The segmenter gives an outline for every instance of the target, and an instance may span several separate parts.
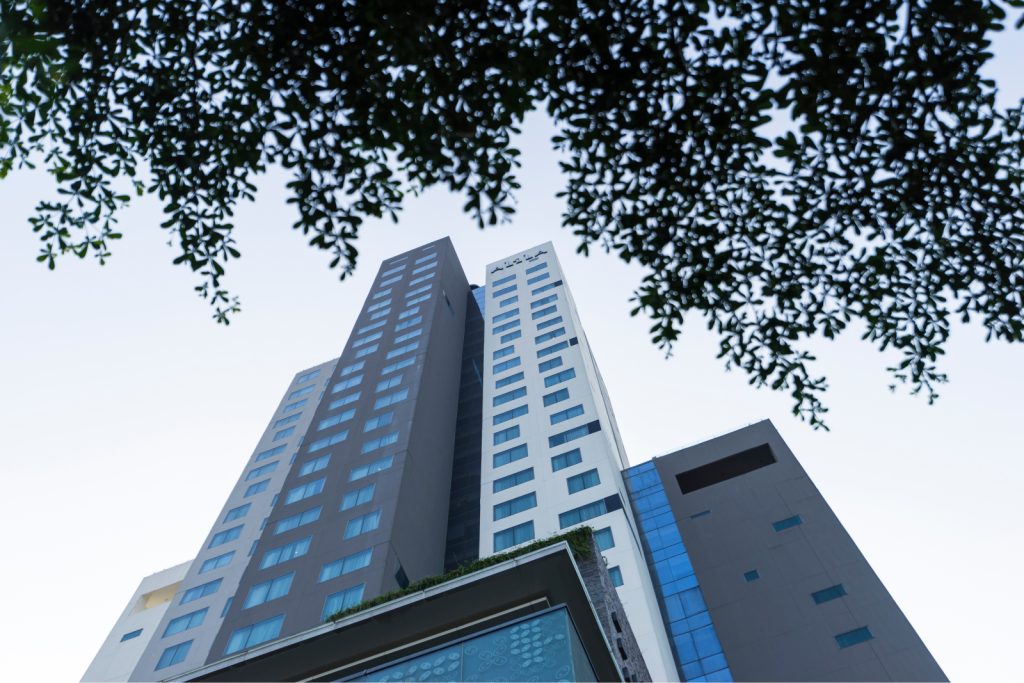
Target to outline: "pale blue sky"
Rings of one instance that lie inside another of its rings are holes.
[[[1024,347],[984,342],[984,331],[975,325],[955,327],[944,366],[952,379],[937,405],[887,390],[886,357],[860,341],[855,329],[838,341],[815,346],[820,369],[830,377],[831,432],[815,432],[789,415],[789,397],[754,388],[715,359],[716,341],[695,318],[669,360],[646,339],[647,321],[628,317],[630,293],[642,272],[608,255],[576,256],[574,237],[559,228],[561,203],[553,195],[562,186],[546,120],[532,116],[525,129],[518,218],[511,224],[480,232],[460,210],[461,201],[437,190],[408,202],[398,224],[370,223],[360,239],[361,267],[351,280],[339,284],[324,254],[313,251],[292,229],[280,173],[261,178],[257,201],[238,211],[238,239],[244,258],[232,264],[228,282],[243,298],[243,312],[229,328],[213,324],[206,306],[191,294],[192,274],[171,264],[155,202],[143,200],[122,216],[125,238],[106,267],[66,260],[52,273],[34,262],[37,246],[25,219],[51,186],[42,174],[18,174],[0,183],[0,318],[5,322],[0,335],[0,425],[4,437],[0,476],[7,489],[0,505],[8,545],[1,571],[8,590],[0,631],[8,677],[78,680],[142,576],[193,557],[294,373],[339,354],[381,259],[445,235],[452,237],[470,281],[483,281],[483,264],[549,239],[554,241],[611,396],[630,460],[635,463],[761,419],[772,419],[951,679],[1020,678],[1024,673],[1017,651],[1024,602],[1017,587],[1024,558],[1019,520],[1024,512],[1021,435]],[[1011,33],[997,41],[994,74],[1014,99],[1024,94],[1024,42]]]

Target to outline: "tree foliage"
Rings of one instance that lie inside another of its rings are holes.
[[[653,341],[667,348],[679,337],[686,314],[698,313],[720,338],[720,357],[749,374],[752,383],[792,393],[795,413],[821,426],[825,380],[812,374],[807,342],[819,334],[831,339],[856,320],[868,341],[902,352],[892,375],[932,399],[944,376],[937,367],[953,316],[980,318],[990,337],[1019,342],[1024,334],[1024,237],[1022,233],[1022,105],[998,109],[995,83],[982,77],[993,32],[1004,30],[1004,7],[1020,8],[1024,0],[779,0],[560,0],[481,1],[300,0],[0,0],[0,176],[24,164],[43,163],[56,182],[56,198],[41,202],[31,222],[50,268],[65,253],[108,259],[118,213],[134,193],[155,193],[163,203],[166,230],[182,262],[202,276],[197,289],[224,323],[239,306],[221,283],[227,262],[238,256],[232,237],[234,207],[254,194],[253,178],[272,164],[288,169],[297,227],[347,276],[356,265],[358,228],[367,217],[398,216],[405,195],[439,184],[465,197],[465,208],[483,227],[511,216],[519,162],[514,139],[525,113],[543,108],[555,123],[566,183],[564,225],[581,238],[580,251],[603,247],[644,268],[634,312],[651,316]]]

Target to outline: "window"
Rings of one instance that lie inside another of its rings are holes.
[[[346,440],[348,434],[348,430],[343,430],[333,435],[317,440],[311,443],[308,448],[309,453],[315,452],[344,441]]]
[[[410,305],[417,304],[421,303],[430,299],[431,294],[425,294],[425,295],[418,297],[414,299],[410,299],[406,301],[406,306]]]
[[[563,388],[555,392],[543,396],[543,403],[545,407],[549,406],[568,399],[569,395],[568,389]]]
[[[385,286],[390,286],[402,280],[402,276],[396,276],[385,279],[378,283],[378,286],[384,287]]]
[[[531,493],[494,505],[493,510],[493,520],[496,521],[533,508],[537,505],[535,493]]]
[[[380,290],[371,296],[372,299],[375,300],[383,298],[389,295],[393,291],[389,288]]]
[[[563,365],[563,361],[561,356],[542,362],[538,365],[539,372],[543,373],[555,368]]]
[[[543,321],[537,324],[537,328],[538,330],[547,328],[563,322],[562,316],[556,316],[556,317]]]
[[[388,323],[382,320],[359,328],[355,333],[360,335],[373,330],[381,328]]]
[[[422,322],[422,316],[415,316],[414,318],[408,319],[396,325],[394,329],[396,333],[414,326]]]
[[[361,449],[361,454],[366,454],[383,447],[394,444],[398,441],[399,431],[395,431],[390,433],[368,441],[364,443]]]
[[[315,521],[319,519],[322,506],[318,506],[290,516],[279,521],[276,525],[274,533],[276,535]]]
[[[515,357],[515,358],[495,364],[493,368],[493,374],[497,374],[508,370],[512,368],[520,366],[521,362],[519,357]]]
[[[547,268],[548,266],[547,262],[542,262],[525,270],[526,274],[529,274]]]
[[[245,478],[246,481],[250,481],[264,475],[273,472],[277,467],[280,461],[275,461],[253,469],[248,472]]]
[[[520,327],[521,321],[517,319],[504,324],[495,326],[492,331],[496,334],[502,333],[512,329]]]
[[[353,468],[349,477],[349,481],[356,481],[370,475],[387,469],[391,467],[393,463],[393,456],[385,456],[366,465]]]
[[[531,303],[531,309],[536,309],[546,305],[553,302],[557,300],[557,292],[556,294],[552,294],[533,301]]]
[[[380,510],[376,510],[355,518],[347,522],[343,538],[349,539],[367,532],[374,530],[378,527],[380,516]]]
[[[225,604],[221,612],[220,617],[222,620],[226,616],[232,604],[234,596],[230,596],[225,602]]]
[[[390,313],[390,308],[385,308],[385,309],[374,312],[369,317],[370,320],[378,320],[387,317]]]
[[[607,499],[603,499],[568,511],[559,515],[560,528],[563,529],[588,520],[605,514],[610,511],[608,505]]]
[[[347,379],[337,383],[331,387],[331,393],[334,394],[356,386],[360,384],[363,378],[363,375],[354,375],[356,376],[351,376]]]
[[[279,577],[253,585],[250,589],[243,605],[243,609],[252,607],[288,595],[294,576],[294,571]]]
[[[496,299],[500,297],[511,293],[517,290],[517,286],[514,285],[500,289],[494,290],[491,297]]]
[[[235,653],[275,639],[279,636],[284,619],[283,614],[238,629],[233,632],[225,649],[224,655]]]
[[[340,372],[340,376],[346,376],[358,371],[362,370],[365,365],[365,361],[360,361],[349,365],[342,368]]]
[[[307,462],[302,465],[299,471],[299,476],[304,476],[324,469],[328,465],[331,455],[327,454]]]
[[[355,353],[355,357],[361,358],[376,352],[379,348],[379,344],[373,344],[361,349]]]
[[[759,579],[760,577],[758,570],[751,570],[744,573],[744,578],[746,582],[751,582]]]
[[[712,462],[680,473],[675,477],[682,493],[686,494],[747,473],[772,464],[776,461],[767,443],[757,446]]]
[[[417,274],[422,273],[437,267],[437,263],[436,262],[421,266],[412,270],[412,274]]]
[[[223,520],[226,523],[245,516],[251,506],[251,502],[246,504],[230,509],[226,514]]]
[[[542,293],[553,289],[563,284],[561,280],[559,280],[544,285],[531,291],[531,295],[535,296]]]
[[[580,463],[582,460],[580,449],[577,448],[562,454],[551,457],[552,471],[558,471]]]
[[[185,591],[182,595],[179,604],[185,604],[199,599],[206,596],[216,593],[223,579],[219,578],[209,582],[196,586]]]
[[[319,582],[323,582],[368,566],[370,563],[372,555],[372,548],[370,548],[323,565],[319,577]]]
[[[208,546],[206,547],[211,548],[219,546],[234,540],[238,538],[244,525],[239,525],[214,534]]]
[[[517,308],[498,314],[492,318],[492,323],[494,324],[508,320],[515,317],[519,315],[519,309]]]
[[[521,387],[512,391],[494,396],[492,402],[493,406],[501,405],[526,396],[527,392],[526,387]]]
[[[492,284],[492,287],[501,285],[514,280],[517,275],[513,274],[495,280]]]
[[[141,635],[144,629],[138,629],[126,633],[121,636],[120,642],[124,642],[135,638]]]
[[[551,273],[546,272],[531,278],[527,278],[527,284],[531,285],[549,278]]]
[[[873,639],[874,637],[870,630],[865,626],[835,636],[835,639],[840,648],[843,649]]]
[[[556,306],[551,306],[540,310],[536,311],[531,314],[531,318],[535,320],[539,319],[554,313],[558,310]]]
[[[266,490],[269,485],[269,479],[267,479],[262,481],[255,483],[249,486],[246,490],[243,497],[248,497]]]
[[[367,311],[377,311],[385,308],[391,305],[390,298],[389,300],[383,301],[372,305],[367,308]]]
[[[379,331],[375,333],[358,339],[353,342],[352,347],[357,348],[364,346],[372,342],[379,340],[383,335],[383,331]]]
[[[408,395],[408,389],[403,389],[392,393],[382,396],[375,401],[374,406],[375,410],[395,404],[405,399]]]
[[[554,413],[550,416],[550,423],[553,425],[584,415],[584,407],[580,404],[558,412]]]
[[[528,413],[528,406],[524,404],[525,405],[518,406],[510,410],[494,415],[492,420],[494,425],[500,424],[522,416]]]
[[[524,372],[518,372],[500,379],[496,380],[495,385],[496,388],[502,388],[516,382],[524,380]]]
[[[265,569],[307,554],[312,540],[312,536],[306,537],[275,548],[270,550],[265,553],[260,564],[260,569]]]
[[[301,413],[296,413],[280,419],[274,422],[273,427],[276,428],[298,421],[301,417]]]
[[[373,497],[375,488],[375,484],[371,484],[345,494],[340,508],[341,512],[371,501]]]
[[[401,343],[417,337],[421,335],[423,330],[420,328],[398,336],[394,339],[394,343]]]
[[[537,357],[539,358],[556,353],[568,347],[570,343],[563,341],[556,344],[537,351]]]
[[[411,308],[408,308],[398,315],[398,319],[402,320],[419,313],[420,307],[416,306]]]
[[[503,300],[499,302],[499,307],[504,307],[518,302],[520,297],[514,296],[507,299]]]
[[[800,515],[795,515],[772,523],[775,532],[779,532],[792,527],[803,524]]]
[[[308,403],[308,399],[303,399],[286,405],[282,408],[282,412],[286,413],[291,411],[300,409]]]
[[[229,551],[229,552],[210,558],[204,561],[197,572],[200,574],[219,568],[226,566],[230,563],[236,551]]]
[[[417,295],[423,294],[431,290],[432,286],[428,284],[411,290],[405,294],[406,300]]]
[[[404,264],[397,267],[388,270],[381,273],[381,277],[388,277],[400,273],[404,270],[405,266]]]
[[[321,619],[324,622],[328,621],[331,616],[356,605],[361,602],[364,591],[364,584],[358,584],[358,585],[330,595],[326,597]]]
[[[376,416],[375,416],[367,420],[364,425],[364,433],[381,427],[389,425],[392,423],[394,414],[393,412],[389,412]]]
[[[554,435],[549,437],[549,447],[556,447],[601,430],[599,421],[593,421],[589,423]]]
[[[612,581],[612,584],[616,587],[620,587],[624,584],[620,566],[614,566],[608,568],[609,575]]]
[[[202,624],[208,611],[208,608],[204,608],[172,619],[168,622],[162,637],[167,637],[184,631]]]
[[[600,480],[598,472],[595,468],[585,472],[572,476],[567,479],[568,493],[573,494],[600,484]]]
[[[314,389],[316,385],[312,385],[293,391],[288,395],[288,400],[292,400],[310,394]]]
[[[386,359],[390,360],[396,357],[415,350],[419,347],[419,342],[415,342],[393,349],[386,354]]]
[[[509,356],[515,353],[514,344],[509,346],[505,347],[495,350],[492,355],[492,360],[497,360],[504,357]]]
[[[295,427],[293,426],[276,432],[272,440],[273,441],[277,441],[286,438],[291,435],[295,431]]]
[[[565,327],[560,328],[556,329],[538,336],[535,339],[535,343],[538,344],[544,343],[560,336],[564,336],[565,332]]]
[[[494,534],[494,552],[499,552],[506,549],[534,539],[534,523],[530,521]]]
[[[528,451],[526,444],[522,444],[513,448],[505,450],[496,453],[492,455],[493,467],[499,467],[520,459],[527,457]]]
[[[498,445],[517,438],[520,436],[520,429],[518,425],[493,433],[493,444]]]
[[[159,670],[183,662],[187,656],[193,641],[189,640],[179,644],[166,648],[161,655],[156,665],[155,670]]]
[[[247,554],[248,557],[252,557],[258,545],[259,539],[253,541]],[[264,518],[264,523],[265,523],[268,518]],[[265,524],[260,528],[264,528]]]
[[[609,549],[615,547],[614,537],[610,527],[605,527],[594,532],[595,543],[600,551],[604,551]]]
[[[493,492],[496,493],[533,480],[534,478],[534,472],[533,468],[528,468],[493,481]]]
[[[378,382],[375,389],[377,393],[393,388],[401,384],[403,377],[401,373],[386,378]]]
[[[298,376],[295,382],[297,384],[303,384],[313,379],[319,375],[321,371],[319,368],[312,370],[308,371]]]
[[[405,368],[414,365],[417,359],[413,358],[408,358],[400,361],[397,361],[386,366],[381,370],[381,376],[386,375],[397,370]]]
[[[294,488],[290,489],[286,495],[284,503],[286,505],[306,499],[320,493],[324,489],[325,478],[321,478],[316,480]]]
[[[843,597],[847,594],[842,584],[838,584],[828,588],[817,591],[811,594],[811,596],[815,604],[820,604]]]
[[[354,409],[348,409],[348,410],[320,421],[317,427],[317,432],[327,428],[349,420],[354,417],[356,410]],[[358,399],[359,394],[353,395]]]
[[[433,252],[423,257],[419,258],[414,261],[414,264],[417,265],[424,263],[428,261],[435,260],[437,259],[437,253]]]
[[[522,337],[522,333],[520,330],[516,330],[500,337],[500,343],[505,343],[513,341]]]
[[[286,445],[280,445],[275,447],[261,452],[256,456],[255,461],[258,462],[273,456],[282,453],[286,449]]]

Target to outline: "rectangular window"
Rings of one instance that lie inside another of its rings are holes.
[[[183,662],[186,658],[193,641],[190,640],[185,642],[166,648],[161,655],[156,665],[155,670],[159,670]]]
[[[560,356],[555,358],[542,362],[538,365],[539,372],[543,373],[555,368],[562,366],[563,362],[562,357]]]
[[[521,361],[519,357],[515,357],[506,361],[503,361],[494,365],[493,370],[493,374],[497,374],[521,365]]]
[[[424,256],[415,260],[414,263],[416,265],[422,264],[432,260],[437,260],[437,252],[433,252],[425,256]]]
[[[325,469],[329,462],[331,455],[327,454],[306,462],[300,467],[299,476],[303,476]]]
[[[373,344],[361,349],[355,353],[355,358],[361,358],[376,352],[379,348],[379,344]]]
[[[521,321],[517,319],[504,324],[495,326],[492,331],[496,334],[502,333],[512,329],[520,327]]]
[[[272,462],[253,469],[248,472],[245,478],[246,481],[250,481],[257,478],[274,471],[277,467],[280,461],[274,461]]]
[[[395,326],[394,331],[396,333],[414,326],[420,324],[422,321],[422,316],[416,316],[412,318],[400,323]]]
[[[398,315],[398,319],[403,320],[411,316],[418,314],[420,309],[417,305],[416,307],[408,308]]]
[[[325,484],[325,478],[320,478],[289,490],[286,494],[284,504],[286,505],[306,499],[322,492]]]
[[[322,438],[311,443],[308,448],[308,452],[311,453],[318,451],[346,440],[348,434],[348,430],[344,430],[329,437]]]
[[[605,514],[615,509],[621,509],[621,501],[616,494],[607,498],[599,500],[559,514],[559,521],[561,529],[581,523]]]
[[[376,529],[378,527],[380,516],[380,510],[376,510],[348,521],[346,525],[343,538],[349,539]]]
[[[311,385],[291,392],[288,396],[288,400],[292,400],[309,394],[315,389],[315,385]]]
[[[143,629],[137,629],[126,633],[120,638],[120,642],[124,642],[135,638],[139,636],[143,633]]]
[[[533,480],[534,478],[534,472],[533,468],[528,468],[493,481],[492,485],[494,494],[496,493]]]
[[[570,343],[563,341],[556,344],[537,351],[537,357],[539,358],[556,353],[568,347]]]
[[[779,532],[792,527],[803,524],[800,515],[795,515],[772,523],[773,529],[777,532]]]
[[[399,431],[395,431],[368,441],[363,444],[361,448],[361,454],[366,454],[397,442],[399,437]]]
[[[365,365],[365,361],[360,361],[344,367],[340,370],[339,376],[347,376],[355,372],[362,370]]]
[[[296,413],[280,419],[274,422],[273,427],[276,428],[282,427],[282,426],[296,422],[301,418],[301,413]]]
[[[226,514],[223,520],[226,523],[244,517],[247,513],[251,506],[251,502],[246,504],[230,509]]]
[[[218,578],[209,582],[196,586],[185,591],[180,599],[179,604],[186,604],[212,594],[216,593],[222,583],[222,579]]]
[[[750,582],[760,579],[759,570],[751,570],[744,573],[744,578],[746,582]]]
[[[280,445],[275,447],[261,452],[256,456],[255,461],[258,462],[281,453],[286,449],[286,445]]]
[[[265,569],[307,554],[311,545],[312,536],[306,537],[275,548],[270,550],[265,553],[260,564],[260,569]]]
[[[566,328],[562,327],[535,337],[535,343],[538,344],[544,343],[560,336],[564,336]]]
[[[371,300],[377,300],[389,296],[391,292],[391,288],[386,288],[379,291],[372,295]]]
[[[682,493],[686,494],[747,473],[772,464],[776,462],[770,448],[767,444],[763,444],[741,452],[683,472],[676,476],[678,484]]]
[[[358,605],[362,600],[365,584],[359,584],[355,586],[339,592],[327,596],[322,613],[321,621],[324,622],[328,621],[332,615]]]
[[[569,393],[568,389],[562,388],[555,392],[543,396],[543,403],[545,407],[549,406],[568,399],[569,397]]]
[[[384,287],[393,285],[402,280],[402,276],[393,276],[395,277],[390,277],[379,282],[378,286]]]
[[[553,425],[584,415],[584,407],[580,404],[552,414],[550,417],[550,423]]]
[[[243,605],[243,609],[252,607],[285,596],[289,593],[294,575],[294,571],[279,577],[253,585],[250,589]]]
[[[514,296],[507,299],[503,300],[499,302],[499,307],[504,307],[518,302],[519,300],[518,296]]]
[[[386,359],[390,360],[396,357],[415,350],[419,347],[419,342],[415,342],[393,349],[386,354]]]
[[[379,331],[356,340],[352,343],[353,348],[358,348],[366,345],[377,340],[381,339],[383,335],[383,331]]]
[[[499,467],[523,458],[527,457],[528,451],[526,444],[522,444],[515,447],[495,453],[492,457],[493,467]]]
[[[508,320],[515,317],[519,315],[519,309],[517,308],[498,314],[492,318],[492,323],[494,324]]]
[[[319,368],[312,370],[308,371],[298,376],[296,380],[296,384],[303,384],[313,379],[319,375],[321,371]]]
[[[237,539],[240,535],[244,525],[239,525],[214,534],[207,548],[213,548]]]
[[[493,510],[493,520],[496,521],[527,510],[536,507],[536,494],[532,492],[531,493],[494,505]]]
[[[531,278],[527,278],[527,285],[531,285],[549,278],[551,273],[546,272]]]
[[[521,330],[516,330],[500,337],[500,343],[507,343],[515,340],[521,338],[522,334]]]
[[[278,441],[287,437],[294,433],[296,427],[292,426],[286,428],[282,430],[277,431],[274,435],[272,441]]]
[[[364,433],[385,426],[392,424],[394,413],[392,412],[388,412],[380,415],[369,418],[364,425]]]
[[[493,424],[495,425],[503,423],[524,415],[528,413],[528,405],[521,405],[493,416]]]
[[[580,463],[582,460],[580,449],[577,448],[562,454],[551,457],[552,471],[558,471]]]
[[[530,521],[494,534],[494,552],[499,552],[534,539],[534,523]]]
[[[544,306],[557,300],[557,293],[555,293],[538,299],[531,302],[531,309],[536,309]]]
[[[282,412],[285,413],[300,409],[308,403],[308,399],[303,399],[287,404],[282,408]]]
[[[361,551],[324,565],[321,570],[319,577],[319,582],[323,582],[365,567],[369,565],[372,557],[372,548]]]
[[[270,479],[267,479],[262,481],[255,483],[249,486],[246,490],[243,497],[248,497],[264,491],[268,488]]]
[[[383,301],[372,305],[367,308],[368,312],[378,311],[387,307],[390,306],[391,301],[390,300]]]
[[[428,284],[429,285],[424,285],[411,290],[405,294],[406,299],[429,292],[432,288],[432,285]]]
[[[226,647],[224,654],[227,655],[251,648],[257,645],[274,640],[279,636],[284,619],[284,614],[241,628],[233,632]]]
[[[381,369],[381,374],[382,376],[403,368],[409,367],[415,364],[416,360],[415,358],[408,358],[390,364]]]
[[[431,298],[431,294],[425,294],[425,295],[412,299],[407,300],[406,303],[407,307],[409,305],[418,304],[426,301]]]
[[[526,274],[528,274],[539,271],[539,270],[546,269],[548,266],[547,262],[542,262],[525,270]]]
[[[348,409],[336,415],[326,418],[318,423],[317,431],[320,431],[329,427],[348,421],[354,417],[356,410],[354,409]],[[358,399],[359,395],[358,393],[353,395]]]
[[[229,596],[225,602],[225,604],[221,611],[220,618],[223,619],[227,614],[232,604],[234,596]]]
[[[550,387],[577,377],[574,368],[570,368],[544,378],[545,387]]]
[[[408,395],[408,389],[406,388],[380,397],[374,402],[374,410],[389,406],[404,400]]]
[[[344,511],[369,502],[373,499],[375,484],[370,484],[345,494],[339,510]]]
[[[592,469],[585,472],[572,476],[567,479],[567,485],[569,494],[573,494],[586,489],[599,485],[600,481],[599,475],[597,469]]]
[[[511,293],[517,290],[517,286],[514,285],[500,289],[494,290],[491,297],[496,299],[500,297]]]
[[[520,429],[518,425],[493,433],[493,444],[498,445],[517,438],[520,436]]]
[[[390,308],[385,308],[385,309],[374,312],[369,317],[370,320],[378,320],[387,317],[390,313]]]
[[[411,271],[414,275],[428,271],[433,269],[437,267],[437,262],[415,268]]]
[[[373,330],[381,328],[388,323],[385,321],[380,321],[361,327],[355,333],[360,335]]]
[[[290,516],[281,520],[276,524],[274,534],[276,535],[319,520],[322,506],[318,506]]]
[[[500,394],[493,397],[492,401],[492,405],[495,406],[501,405],[517,399],[525,397],[527,393],[526,387],[521,387],[512,391]]]
[[[613,585],[616,587],[621,587],[624,583],[620,567],[618,566],[612,566],[614,567],[609,567],[608,571]]]
[[[553,448],[583,437],[601,430],[599,421],[593,421],[589,423],[554,435],[549,437],[549,447]]]
[[[563,322],[562,316],[557,316],[555,317],[541,322],[536,325],[538,330],[547,328]]]
[[[604,551],[615,547],[614,537],[610,527],[605,527],[594,532],[595,543],[600,551]]]
[[[399,266],[380,273],[380,277],[389,277],[393,275],[397,275],[403,271],[405,267],[405,264]]]
[[[518,372],[495,381],[495,388],[498,389],[523,380],[524,376],[524,372]]]
[[[187,630],[202,625],[209,608],[204,608],[172,619],[168,623],[161,637],[164,638]]]
[[[516,276],[515,274],[511,274],[495,280],[491,286],[494,287],[502,285],[506,283],[514,280]]]
[[[362,382],[363,376],[362,374],[353,376],[334,384],[331,388],[330,393],[334,394],[359,385]]]
[[[492,360],[497,360],[514,354],[515,350],[514,345],[511,345],[495,350],[492,355]]]
[[[531,319],[536,320],[542,318],[546,316],[557,312],[557,306],[550,306],[536,311],[531,314]]]
[[[811,596],[815,604],[820,604],[846,596],[847,594],[842,584],[838,584],[812,593]]]
[[[385,456],[366,465],[353,468],[349,477],[349,481],[355,481],[378,472],[385,470],[391,467],[393,463],[393,456]]]
[[[204,561],[197,573],[200,574],[226,566],[230,563],[236,551],[229,551],[229,552],[210,558]]]
[[[551,290],[563,284],[561,280],[552,282],[535,289],[531,290],[531,295],[535,296],[547,291]]]
[[[422,333],[422,328],[419,328],[398,336],[394,339],[394,343],[401,343],[420,336]]]
[[[834,636],[840,650],[875,638],[866,626]]]
[[[377,393],[388,390],[400,385],[404,376],[400,373],[386,378],[378,382],[374,391]]]

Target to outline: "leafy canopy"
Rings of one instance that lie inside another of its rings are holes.
[[[64,253],[108,259],[118,212],[135,193],[155,193],[163,203],[166,229],[183,262],[200,275],[199,294],[213,303],[217,320],[227,322],[239,303],[221,284],[227,262],[239,255],[232,238],[234,207],[254,194],[253,178],[272,164],[288,169],[297,227],[347,275],[355,268],[357,231],[366,217],[397,216],[405,195],[439,183],[466,198],[465,208],[482,226],[505,221],[512,212],[519,154],[514,139],[525,113],[542,107],[555,123],[566,183],[564,224],[579,236],[584,254],[596,244],[644,267],[634,312],[651,316],[653,341],[669,349],[689,313],[699,313],[720,338],[720,357],[749,374],[752,383],[792,392],[795,414],[822,426],[824,378],[812,376],[807,341],[818,334],[832,338],[856,320],[868,341],[903,353],[892,375],[932,399],[945,376],[936,367],[954,315],[980,318],[990,337],[1019,342],[1023,335],[1024,241],[1022,234],[1022,106],[998,109],[995,83],[982,77],[992,33],[1004,29],[1004,6],[1021,7],[1024,0],[779,0],[577,0],[464,1],[300,0],[0,0],[0,176],[19,166],[43,163],[56,182],[56,197],[40,203],[31,224],[43,244],[39,259],[52,267]]]

